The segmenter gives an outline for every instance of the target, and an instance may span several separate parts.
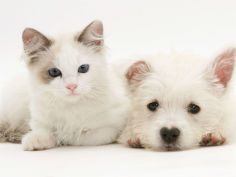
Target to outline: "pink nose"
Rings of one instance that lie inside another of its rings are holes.
[[[65,87],[73,92],[77,87],[77,84],[70,84]]]

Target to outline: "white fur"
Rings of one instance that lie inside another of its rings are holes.
[[[54,58],[53,63],[56,67],[60,69],[63,75],[56,78],[46,85],[40,82],[33,70],[29,70],[29,79],[25,79],[21,78],[13,82],[15,86],[10,88],[5,94],[4,104],[2,108],[7,119],[3,119],[13,124],[16,127],[29,120],[31,131],[24,136],[22,142],[24,150],[40,150],[62,145],[100,145],[114,142],[124,126],[128,115],[128,106],[129,101],[126,96],[122,83],[113,73],[105,58],[104,51],[96,52],[91,48],[84,45],[75,40],[73,35],[70,36],[58,36],[53,38],[53,46],[46,52],[45,56],[41,56],[41,60],[45,60],[50,56]],[[76,83],[78,86],[74,93],[78,95],[70,95],[70,91],[65,87],[71,83]],[[90,68],[88,72],[78,74],[78,67],[83,64],[89,64]],[[26,62],[29,62],[29,57],[25,55]],[[25,88],[29,84],[29,91]]]
[[[136,61],[146,61],[150,66],[150,72],[145,73],[145,78],[141,77],[142,81],[135,83],[125,81],[130,92],[131,103],[132,107],[132,114],[124,131],[119,139],[119,143],[127,144],[128,140],[134,141],[139,138],[142,146],[157,150],[165,150],[165,143],[161,140],[160,131],[161,127],[177,127],[181,132],[179,139],[175,145],[177,149],[187,149],[197,147],[203,136],[209,133],[213,133],[217,137],[221,135],[225,136],[227,142],[232,142],[232,135],[235,134],[232,130],[236,127],[235,114],[233,110],[232,94],[231,85],[224,89],[222,85],[214,85],[214,80],[207,80],[212,77],[212,64],[198,56],[186,53],[172,53],[170,54],[161,54],[136,58]],[[197,114],[191,114],[187,112],[187,107],[191,102],[195,103],[201,107],[201,111]],[[157,111],[153,112],[147,109],[147,104],[154,100],[158,100],[159,104]],[[126,64],[125,72],[123,72],[123,78],[128,69]]]

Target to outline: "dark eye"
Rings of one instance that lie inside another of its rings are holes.
[[[85,64],[81,65],[78,69],[79,74],[80,73],[84,73],[88,72],[89,68],[89,65],[88,64]]]
[[[59,69],[55,68],[52,68],[48,70],[49,75],[52,77],[57,77],[62,75],[61,71]]]
[[[192,103],[190,104],[189,104],[188,108],[188,112],[194,114],[198,114],[196,113],[200,112],[200,107],[197,105]]]
[[[149,103],[147,106],[150,111],[154,111],[158,108],[159,104],[157,101],[156,101]]]

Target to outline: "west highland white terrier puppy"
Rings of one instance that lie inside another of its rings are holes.
[[[131,65],[126,73],[127,83],[130,93],[132,108],[132,114],[125,129],[119,139],[120,143],[126,144],[132,147],[142,147],[154,150],[162,150],[166,151],[177,150],[183,150],[200,146],[222,145],[225,141],[229,142],[233,140],[232,133],[233,128],[231,125],[235,124],[235,118],[232,109],[232,102],[230,101],[230,82],[234,68],[236,53],[236,49],[230,49],[216,57],[216,59],[206,66],[206,61],[197,56],[190,54],[181,54],[173,53],[169,55],[165,54],[161,54],[152,56],[148,56],[138,61]]]
[[[105,56],[103,37],[103,24],[99,21],[95,21],[90,24],[81,32],[75,35],[67,36],[47,37],[41,33],[31,28],[26,28],[23,33],[24,55],[24,59],[27,65],[29,72],[29,81],[21,77],[15,79],[11,86],[7,86],[7,90],[3,95],[0,114],[0,141],[20,142],[23,135],[27,133],[22,140],[23,150],[42,150],[51,148],[62,145],[99,145],[111,143],[115,141],[125,125],[128,114],[128,108],[129,102],[122,84],[113,72],[106,61]]]

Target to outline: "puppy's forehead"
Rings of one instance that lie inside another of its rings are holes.
[[[169,98],[170,99],[174,99],[179,98],[184,99],[183,97],[187,97],[185,99],[189,98],[199,94],[204,90],[205,90],[205,83],[200,79],[185,79],[181,77],[179,79],[178,77],[172,78],[170,76],[164,77],[160,77],[160,75],[156,73],[152,73],[143,83],[139,89],[138,93],[142,93],[146,95],[145,97],[148,98],[152,98],[152,99],[156,97],[157,99],[161,97],[161,98],[165,99]]]
[[[176,83],[184,85],[184,84],[189,85],[188,83],[192,83],[197,82],[201,79],[209,63],[207,60],[201,57],[186,53],[173,53],[169,54],[164,54],[153,56],[150,59],[151,65],[153,69],[153,73],[155,74],[156,72],[156,78],[157,76],[159,80],[167,85],[171,85]]]
[[[180,80],[184,79],[185,80],[189,79],[193,79],[202,74],[207,66],[208,62],[203,62],[203,60],[197,58],[189,57],[191,56],[185,57],[187,56],[179,57],[181,56],[177,57],[172,57],[160,58],[158,57],[152,65],[154,72],[156,72],[162,78],[166,76],[166,77],[168,77],[164,79],[168,80],[167,78],[171,79],[176,80],[176,79]]]
[[[148,77],[144,80],[142,85],[139,90],[139,94],[145,93],[145,98],[150,99],[157,97],[157,99],[161,97],[164,100],[189,100],[193,99],[199,94],[203,93],[207,88],[206,83],[204,79],[204,72],[207,66],[208,62],[203,59],[189,54],[167,55],[162,54],[160,55],[150,57],[151,60],[149,62],[152,68],[152,71]]]

